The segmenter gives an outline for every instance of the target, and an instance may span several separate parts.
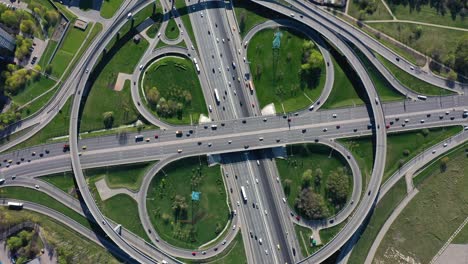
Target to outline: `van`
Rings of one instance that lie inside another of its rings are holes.
[[[135,138],[135,142],[138,142],[143,141],[144,138],[143,135],[136,135]]]
[[[416,97],[421,100],[426,100],[427,98],[427,96],[419,95]]]

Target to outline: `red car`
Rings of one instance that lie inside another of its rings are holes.
[[[389,129],[390,127],[389,123],[388,125],[387,123],[386,128]]]
[[[291,120],[292,119],[288,118],[288,122],[291,122]]]
[[[192,252],[192,255],[195,256],[196,256],[196,252]]]
[[[154,136],[155,139],[158,139],[159,137],[158,133],[157,135],[156,133]]]
[[[299,221],[300,221],[300,216],[296,216],[296,220]]]

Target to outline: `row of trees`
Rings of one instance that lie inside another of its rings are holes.
[[[318,167],[314,172],[312,169],[307,169],[302,173],[300,192],[295,202],[296,209],[303,215],[311,219],[322,219],[329,216],[330,212],[323,196],[319,194],[321,191],[323,183],[323,171]],[[346,167],[341,167],[329,173],[325,187],[326,198],[335,208],[339,209],[345,204],[349,190],[349,176]],[[289,195],[292,181],[290,179],[286,179],[284,185],[285,193]]]
[[[324,62],[323,56],[320,52],[315,46],[314,42],[309,40],[303,42],[302,49],[302,63],[299,72],[302,81],[309,87],[314,86],[313,83],[317,82],[319,78],[322,66]]]
[[[39,65],[35,65],[32,71],[31,69],[20,68],[16,65],[12,64],[7,64],[7,70],[2,72],[2,76],[5,80],[4,87],[6,93],[10,95],[16,95],[25,87],[27,83],[31,82],[36,81],[40,78],[40,74],[41,68]]]
[[[7,240],[7,244],[9,249],[12,255],[18,255],[17,263],[25,263],[29,260],[33,259],[38,255],[40,251],[39,244],[37,243],[38,237],[37,233],[35,231],[31,231],[21,230],[16,236],[12,236]]]
[[[192,101],[192,96],[190,92],[181,88],[176,86],[173,86],[168,89],[167,96],[168,99],[162,96],[157,87],[153,87],[147,90],[146,96],[149,104],[151,108],[155,109],[159,116],[169,118],[176,116],[181,120],[183,112],[184,105],[190,105]]]

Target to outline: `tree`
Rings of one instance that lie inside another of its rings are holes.
[[[46,21],[47,21],[47,26],[53,26],[57,24],[59,20],[60,16],[58,12],[54,10],[50,10],[46,12],[44,16]]]
[[[321,185],[322,177],[323,177],[323,173],[321,169],[319,168],[318,167],[315,171],[315,175],[314,182],[315,186],[317,187]]]
[[[147,93],[146,98],[147,96],[148,102],[151,106],[156,106],[160,98],[160,94],[159,90],[155,87],[152,87]]]
[[[346,200],[348,194],[349,188],[349,180],[347,176],[343,172],[337,171],[336,172],[332,172],[329,176],[327,180],[327,186],[326,186],[328,194],[332,200],[335,205],[340,205],[347,201]]]
[[[316,193],[310,188],[306,188],[301,191],[299,196],[296,200],[295,206],[301,214],[311,219],[321,219],[326,218],[329,214],[328,208],[326,206],[323,197]]]
[[[105,128],[108,129],[112,127],[114,120],[114,113],[112,111],[108,111],[108,112],[103,113],[103,120]]]
[[[45,73],[47,74],[51,74],[52,73],[52,69],[53,69],[51,64],[48,64],[45,69]]]
[[[406,149],[403,151],[403,155],[405,156],[409,156],[410,152],[408,149]]]
[[[456,81],[457,77],[457,73],[455,71],[451,70],[450,70],[448,74],[447,79],[452,82]]]
[[[426,128],[422,130],[422,133],[424,137],[427,137],[428,136],[430,132],[429,129]]]
[[[441,172],[445,172],[447,168],[449,160],[449,157],[443,157],[440,161],[440,170]]]
[[[302,184],[303,188],[305,188],[309,187],[312,181],[312,171],[311,169],[307,169],[307,170],[303,172],[302,179]]]
[[[240,15],[239,28],[240,31],[243,32],[244,32],[246,25],[246,19],[247,15],[245,11],[242,11]]]
[[[468,36],[465,37],[459,42],[457,48],[455,52],[455,59],[454,64],[455,70],[463,75],[468,76]]]
[[[188,208],[185,197],[184,197],[180,195],[176,195],[173,202],[172,207],[173,210],[176,217],[180,218],[186,215],[186,211]]]
[[[0,18],[3,23],[9,27],[16,28],[17,28],[19,19],[17,15],[17,13],[12,10],[6,10],[6,11],[2,13]]]
[[[8,238],[7,243],[8,247],[12,252],[16,252],[23,244],[22,239],[16,236],[11,236],[13,237]]]
[[[31,35],[33,34],[35,30],[35,26],[34,22],[28,19],[23,19],[21,22],[20,26],[20,30],[23,34],[27,34]]]
[[[283,184],[284,191],[287,197],[288,196],[289,196],[291,189],[291,185],[292,181],[289,179],[285,179],[284,182],[284,186]]]

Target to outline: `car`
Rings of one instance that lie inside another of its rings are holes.
[[[436,150],[432,150],[432,154],[435,154],[436,152]]]
[[[209,144],[208,142],[208,147],[211,147],[212,145],[211,141]]]
[[[354,128],[353,131],[356,132],[359,130],[356,128]]]
[[[281,250],[281,248],[279,244],[277,244],[277,249],[280,250]]]
[[[232,231],[233,230],[235,230],[236,229],[236,225],[233,225]]]
[[[444,142],[443,147],[447,147],[448,145],[449,144],[445,143]]]
[[[445,117],[443,115],[439,115],[439,119],[443,119]]]
[[[243,61],[246,62],[246,57],[243,57]]]
[[[146,142],[150,142],[150,138],[148,138],[150,137],[146,138]]]
[[[257,177],[255,180],[258,185],[259,181]]]
[[[214,251],[217,251],[219,249],[216,247],[215,246]]]
[[[216,40],[219,44],[219,38],[216,38]]]
[[[30,154],[33,156],[37,155],[36,154],[36,152],[34,151]]]
[[[267,122],[267,118],[263,118],[263,121],[266,122]]]
[[[262,238],[261,238],[258,240],[260,245],[262,245],[263,241],[262,243]]]
[[[223,44],[225,41],[224,37],[222,40]]]
[[[40,186],[36,184],[35,187],[37,189],[41,188],[40,187]]]
[[[333,118],[337,118],[337,114],[333,114],[332,116]]]
[[[288,118],[287,121],[290,122],[291,122],[291,118]]]
[[[402,127],[405,127],[406,124],[404,123],[402,123]]]
[[[280,139],[278,138],[277,137],[276,142],[280,142]]]
[[[302,133],[306,133],[306,129],[302,129]]]
[[[292,13],[290,13],[290,16],[292,17],[296,16]]]
[[[132,13],[130,11],[127,15],[127,17],[128,19],[132,17]]]
[[[410,70],[414,70],[414,67],[412,66],[410,66]]]
[[[85,73],[89,73],[89,69],[88,67],[85,71]]]
[[[263,137],[259,137],[259,141],[263,141],[265,139]]]
[[[328,129],[327,128],[323,128],[323,132],[327,132]]]
[[[422,119],[421,118],[420,123],[424,123],[425,121],[426,120]]]
[[[295,217],[297,221],[301,221],[299,220],[301,219],[299,215],[298,215]]]
[[[248,149],[249,147],[249,145],[244,145],[244,149]]]
[[[246,120],[242,120],[242,123],[245,124],[246,122]]]
[[[224,240],[222,241],[222,245],[224,245],[228,242],[225,240]]]
[[[240,201],[237,201],[237,206],[240,206]]]
[[[182,149],[178,149],[177,151],[178,153],[182,153]]]
[[[267,210],[264,210],[265,215],[269,215],[268,214]]]
[[[431,115],[430,113],[426,115],[428,118],[432,116]]]
[[[277,176],[276,181],[279,182],[279,177],[278,178]]]
[[[389,129],[390,127],[390,125],[388,123],[386,126],[386,129]]]
[[[206,251],[202,251],[202,255],[206,255]]]
[[[86,150],[87,148],[87,146],[85,144],[83,147],[82,145],[82,150]]]
[[[154,136],[155,139],[158,139],[159,137],[158,133],[157,135],[156,133]]]
[[[161,35],[161,32],[160,31],[157,35],[158,39]]]
[[[298,116],[299,114],[297,111],[295,114],[294,112],[294,116]]]
[[[139,68],[140,72],[143,68],[143,65],[140,65]]]
[[[194,256],[196,256],[196,252],[194,252],[190,253]]]
[[[266,251],[265,249],[265,254],[268,255],[269,254],[267,249]]]
[[[407,123],[411,120],[409,119],[405,119],[404,122]]]
[[[340,125],[336,125],[336,129],[340,129]]]
[[[253,102],[252,105],[253,109],[255,106]]]
[[[453,115],[451,118],[450,116],[450,120],[454,120],[455,118]]]
[[[232,140],[228,140],[228,144],[232,144]]]
[[[200,15],[203,19],[203,12],[200,12]]]

